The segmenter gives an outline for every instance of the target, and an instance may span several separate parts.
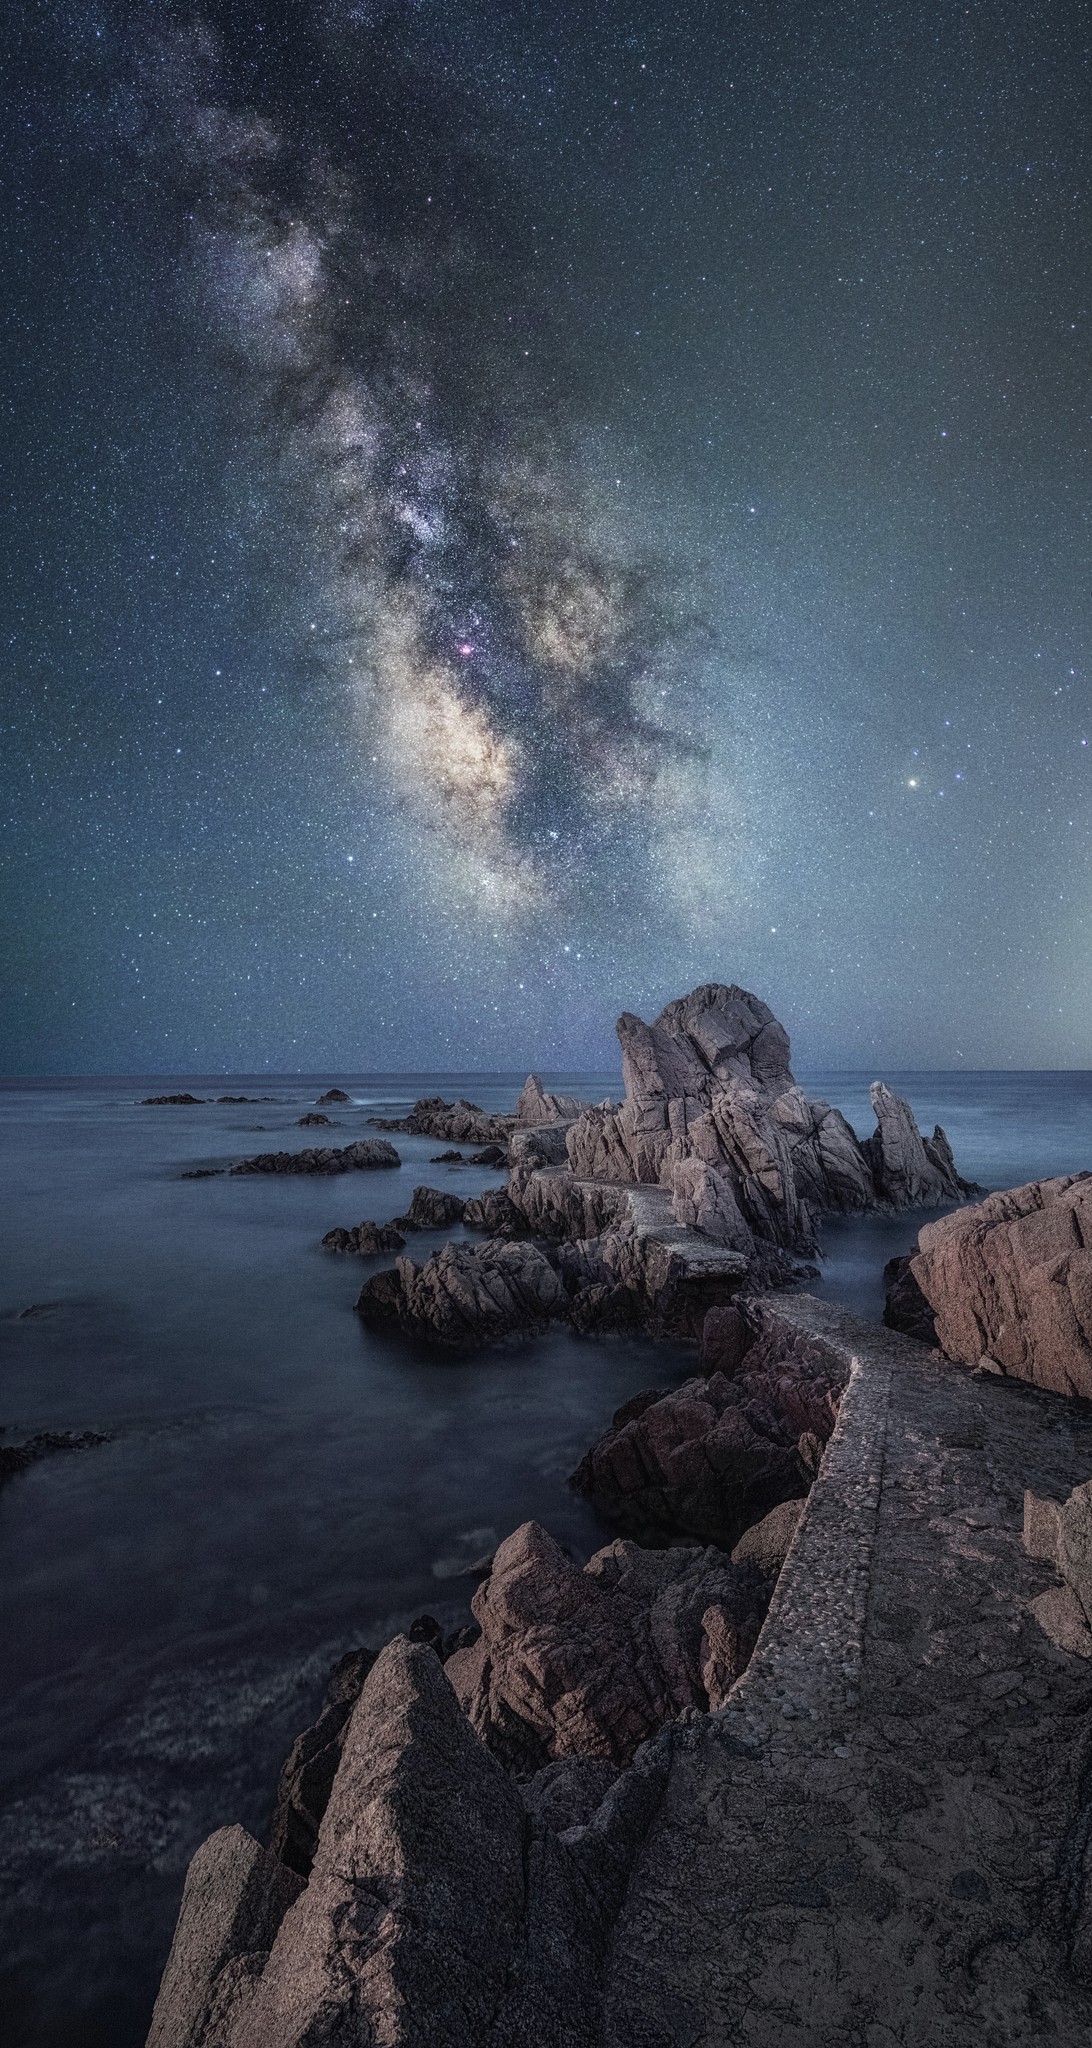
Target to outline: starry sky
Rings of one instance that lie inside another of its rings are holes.
[[[742,982],[774,1005],[804,1067],[1092,1067],[1089,52],[1087,14],[1069,1],[864,1],[296,0],[294,5],[45,4],[10,8],[2,207],[3,837],[1,1071],[17,1073],[583,1068],[614,1064],[612,1021],[710,979]]]

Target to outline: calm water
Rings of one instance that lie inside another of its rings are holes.
[[[523,1075],[0,1083],[4,1248],[0,1296],[0,1420],[12,1439],[43,1429],[102,1429],[113,1439],[93,1452],[47,1459],[0,1490],[3,1812],[0,1816],[0,2001],[9,2048],[127,2048],[142,2041],[189,1854],[207,1831],[232,1819],[263,1829],[281,1756],[315,1706],[329,1662],[354,1640],[378,1642],[425,1608],[453,1627],[465,1618],[472,1584],[459,1570],[531,1514],[583,1555],[605,1534],[564,1480],[618,1403],[642,1386],[671,1384],[693,1367],[687,1347],[552,1333],[462,1362],[440,1362],[366,1333],[351,1308],[363,1276],[385,1263],[328,1256],[318,1242],[330,1226],[394,1216],[420,1180],[470,1193],[501,1179],[495,1171],[431,1165],[437,1141],[394,1137],[404,1163],[398,1173],[182,1181],[183,1169],[316,1141],[294,1122],[334,1078],[352,1092],[329,1142],[366,1134],[368,1114],[399,1114],[420,1093],[467,1094],[487,1108],[510,1109]],[[922,1127],[945,1124],[963,1172],[991,1187],[1092,1164],[1092,1075],[885,1075],[912,1100]],[[828,1224],[822,1291],[878,1315],[882,1262],[912,1244],[920,1217]],[[867,1076],[808,1074],[803,1082],[869,1130]],[[279,1098],[262,1106],[138,1107],[138,1097],[176,1087]],[[610,1075],[546,1077],[596,1100],[620,1086]],[[449,1233],[421,1234],[411,1246],[422,1257]]]

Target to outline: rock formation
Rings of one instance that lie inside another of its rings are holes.
[[[406,1241],[400,1230],[392,1224],[378,1224],[366,1219],[352,1229],[336,1227],[324,1235],[322,1242],[324,1248],[337,1253],[354,1253],[365,1256],[401,1250]]]
[[[934,1315],[912,1271],[913,1258],[910,1254],[895,1256],[884,1265],[883,1274],[885,1301],[882,1320],[888,1327],[899,1330],[932,1347],[938,1344]]]
[[[197,1098],[190,1093],[175,1093],[142,1099],[141,1106],[196,1105],[204,1103],[207,1098]]]
[[[296,1121],[297,1127],[307,1127],[330,1126],[332,1121],[329,1117],[322,1113],[313,1111],[307,1113]]]
[[[402,1163],[396,1150],[384,1139],[357,1140],[344,1148],[307,1149],[297,1152],[283,1152],[260,1155],[239,1162],[230,1169],[231,1174],[282,1173],[338,1174],[350,1171],[398,1167]]]
[[[544,1091],[539,1076],[529,1073],[517,1100],[515,1112],[515,1124],[518,1129],[574,1121],[590,1106],[576,1097]]]
[[[455,1144],[486,1145],[492,1143],[506,1144],[515,1120],[512,1116],[493,1115],[461,1097],[453,1103],[437,1098],[420,1098],[406,1117],[395,1119],[368,1118],[369,1123],[382,1130],[433,1137]]]
[[[320,1107],[335,1104],[341,1104],[348,1103],[351,1098],[344,1090],[333,1086],[317,1099]]]
[[[540,1251],[532,1245],[490,1239],[483,1246],[449,1243],[419,1268],[408,1258],[399,1259],[395,1268],[376,1275],[363,1286],[355,1307],[369,1326],[449,1348],[463,1348],[526,1329],[564,1312],[567,1297],[559,1276]]]
[[[616,1413],[611,1427],[587,1453],[570,1481],[616,1527],[644,1542],[663,1542],[682,1535],[731,1548],[745,1529],[784,1502],[806,1494],[820,1450],[834,1428],[844,1377],[823,1347],[808,1347],[779,1329],[761,1330],[743,1348],[734,1332],[731,1377],[718,1369],[667,1392],[656,1390],[635,1396]],[[713,1309],[709,1349],[725,1354],[722,1318],[740,1311]]]
[[[445,1669],[472,1726],[501,1760],[523,1772],[566,1756],[594,1757],[625,1765],[650,1734],[691,1707],[703,1711],[720,1706],[750,1656],[768,1601],[770,1582],[751,1562],[733,1563],[717,1550],[680,1548],[653,1552],[621,1540],[596,1553],[582,1571],[538,1524],[529,1521],[499,1547],[490,1573],[471,1604],[482,1633],[477,1643],[450,1658]]]
[[[401,1637],[378,1656],[343,1729],[335,1773],[306,1880],[236,1827],[218,1831],[194,1856],[148,2040],[149,2048],[309,2048],[351,2042],[433,2048],[593,2048],[600,2036],[599,1976],[611,1926],[634,1855],[663,1789],[667,1754],[640,1756],[624,1779],[594,1760],[554,1766],[522,1791],[471,1729],[433,1652]]]
[[[76,1451],[98,1446],[111,1440],[108,1434],[97,1432],[48,1431],[40,1433],[19,1443],[7,1445],[0,1444],[0,1482],[21,1472],[39,1459],[56,1452]]]
[[[1039,1182],[998,1193],[923,1228],[909,1270],[933,1314],[937,1342],[949,1358],[974,1368],[982,1364],[1004,1375],[1026,1380],[1053,1392],[1092,1398],[1092,1233],[1092,1176],[1083,1173]]]

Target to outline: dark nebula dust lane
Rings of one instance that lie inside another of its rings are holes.
[[[8,291],[0,402],[11,432],[3,521],[7,831],[0,936],[15,970],[0,1054],[11,1069],[461,1065],[603,1060],[617,1009],[656,1010],[672,988],[715,977],[763,987],[815,1061],[1067,1065],[1089,1058],[1089,880],[1088,294],[1087,39],[1074,9],[1001,2],[989,21],[919,1],[890,16],[862,6],[500,8],[484,0],[90,5],[13,9],[2,240]]]

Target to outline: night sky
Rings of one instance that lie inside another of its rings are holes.
[[[592,1067],[613,1061],[612,1021],[710,979],[743,982],[773,1003],[804,1066],[1092,1066],[1092,589],[1089,574],[1089,17],[1073,0],[979,4],[483,4],[483,0],[323,0],[232,5],[14,5],[7,11],[3,234],[4,895],[0,1071],[32,1073]]]

